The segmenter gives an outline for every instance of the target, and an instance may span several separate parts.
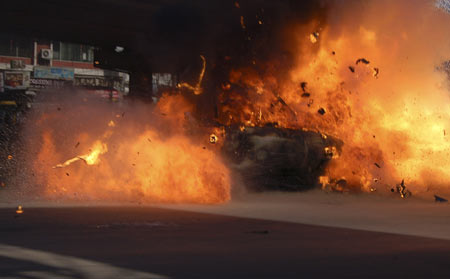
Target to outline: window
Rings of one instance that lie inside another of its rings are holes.
[[[69,61],[92,62],[94,57],[94,48],[90,46],[83,45],[70,43],[65,43],[61,42],[59,44],[54,42],[53,49],[54,59],[57,59]]]
[[[33,43],[31,40],[27,39],[14,39],[6,37],[0,37],[0,55],[19,57],[31,57],[33,52]]]

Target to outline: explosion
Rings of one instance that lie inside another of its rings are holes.
[[[68,117],[43,114],[36,129],[43,135],[41,148],[33,167],[38,180],[45,188],[45,194],[50,198],[58,198],[80,200],[103,200],[149,202],[180,202],[213,204],[227,202],[230,198],[230,185],[228,169],[224,166],[214,149],[207,148],[209,139],[206,133],[203,142],[196,142],[185,134],[182,127],[184,120],[173,114],[166,119],[153,120],[155,126],[148,126],[142,130],[133,126],[133,121],[124,118],[116,121],[114,125],[104,125],[106,131],[97,140],[94,133],[80,133],[76,138],[77,145],[70,147],[56,139],[61,137],[60,126],[64,122],[70,122]],[[153,119],[158,114],[169,113],[164,106],[170,102],[170,109],[181,111],[188,109],[180,96],[168,97],[161,102],[161,107],[154,110]],[[64,159],[64,157],[79,151],[82,155],[72,155],[72,159]],[[87,152],[80,152],[81,146],[89,147]],[[89,115],[80,115],[82,119]],[[97,131],[101,127],[94,127]],[[159,129],[164,126],[165,130]]]
[[[403,180],[415,194],[436,190],[447,193],[450,189],[450,176],[447,171],[450,167],[450,146],[448,135],[450,121],[448,76],[438,68],[450,57],[450,29],[442,27],[450,25],[450,16],[435,8],[431,1],[414,1],[413,5],[408,1],[372,1],[361,3],[335,3],[326,24],[314,20],[305,25],[291,26],[288,33],[293,41],[291,48],[296,58],[295,66],[290,70],[288,76],[280,76],[276,69],[274,61],[262,61],[259,71],[252,68],[234,68],[229,75],[232,90],[223,90],[219,97],[221,123],[260,126],[272,123],[279,127],[310,130],[334,136],[344,142],[340,156],[332,161],[320,181],[325,187],[328,181],[346,181],[337,187],[372,192],[377,189],[390,190]],[[365,10],[360,14],[355,14],[356,10]]]
[[[90,148],[81,152],[67,152],[67,145],[55,139],[58,130],[51,122],[56,120],[50,113],[39,121],[43,131],[43,143],[34,167],[48,195],[100,199],[211,203],[227,202],[230,198],[230,173],[218,154],[219,149],[227,145],[224,127],[237,127],[242,133],[232,135],[238,139],[248,127],[271,127],[280,131],[271,132],[269,136],[286,137],[284,141],[278,140],[280,153],[285,152],[284,145],[295,146],[291,130],[318,134],[308,136],[308,140],[301,139],[304,135],[296,134],[294,138],[303,140],[305,156],[311,156],[307,144],[312,143],[316,152],[319,146],[325,145],[317,162],[308,157],[317,167],[314,171],[305,166],[301,168],[316,176],[316,184],[339,191],[353,191],[379,192],[396,190],[405,198],[409,193],[426,195],[429,191],[450,192],[450,144],[448,136],[450,129],[450,107],[448,73],[444,66],[450,58],[450,29],[442,27],[450,25],[450,17],[446,12],[446,2],[411,1],[382,1],[332,3],[326,22],[315,19],[305,24],[292,23],[283,30],[294,62],[281,71],[282,63],[273,58],[260,61],[251,60],[245,67],[240,63],[232,65],[225,81],[208,79],[206,56],[200,55],[203,63],[195,86],[184,82],[177,85],[177,94],[164,96],[151,112],[152,123],[140,126],[131,121],[105,119],[103,125],[108,131],[102,136],[81,131],[75,139]],[[201,100],[215,96],[216,117],[199,123],[203,118]],[[265,161],[267,143],[254,141],[265,136],[254,130],[245,136],[262,150],[256,159]],[[251,32],[251,22],[244,24],[240,15],[243,32]],[[324,159],[331,160],[323,174],[320,167]],[[332,146],[329,137],[343,142],[342,146]],[[203,86],[205,76],[211,86]],[[231,64],[232,58],[225,56],[224,60]],[[306,164],[295,158],[291,162]],[[273,170],[267,165],[267,173]]]

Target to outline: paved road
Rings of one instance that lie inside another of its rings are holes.
[[[61,208],[25,208],[25,212],[15,219],[14,209],[0,208],[0,278],[450,278],[450,241],[418,237],[272,221],[231,217],[147,207],[65,207]]]

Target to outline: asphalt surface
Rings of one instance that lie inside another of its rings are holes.
[[[428,238],[358,230],[225,216],[148,207],[103,206],[97,207],[24,208],[24,213],[18,216],[13,208],[0,208],[0,278],[450,278],[450,241]]]

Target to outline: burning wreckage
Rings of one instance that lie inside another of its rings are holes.
[[[279,128],[272,125],[267,125],[262,127],[227,127],[225,141],[222,151],[228,159],[231,167],[241,175],[244,182],[250,189],[258,191],[265,190],[279,190],[294,191],[311,189],[319,185],[319,177],[323,175],[327,164],[333,157],[335,152],[339,152],[343,143],[339,140],[316,132],[283,128]]]

